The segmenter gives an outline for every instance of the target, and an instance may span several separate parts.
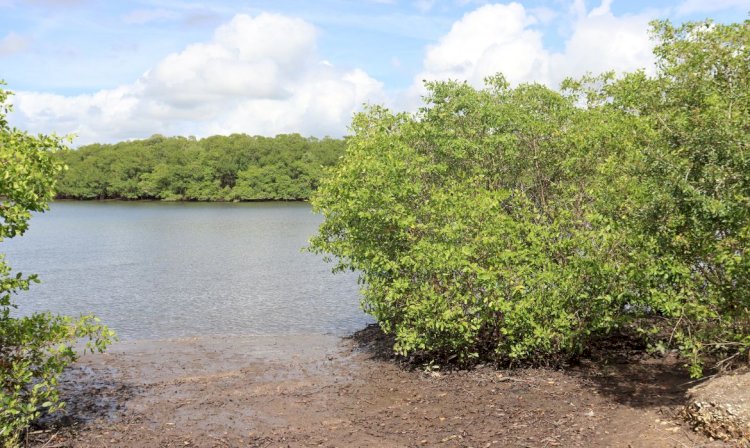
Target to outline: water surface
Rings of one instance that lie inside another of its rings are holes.
[[[20,313],[45,310],[72,315],[93,312],[118,332],[121,339],[151,339],[211,335],[275,335],[320,333],[342,335],[360,328],[370,321],[359,308],[358,287],[355,274],[331,274],[329,265],[318,256],[301,251],[322,220],[305,203],[172,203],[150,202],[55,202],[48,212],[33,217],[29,231],[22,237],[4,241],[0,248],[15,271],[39,274],[42,282],[16,297]]]

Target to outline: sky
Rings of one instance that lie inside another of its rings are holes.
[[[149,137],[153,134],[195,136],[238,133],[272,135],[295,132],[316,137],[345,135],[352,115],[366,104],[382,104],[393,109],[413,111],[419,106],[425,80],[458,79],[481,88],[484,77],[500,72],[513,84],[535,81],[556,88],[565,77],[605,71],[654,70],[647,24],[653,19],[668,19],[675,23],[709,18],[724,23],[744,21],[750,17],[750,0],[519,0],[512,2],[465,0],[292,0],[258,1],[142,0],[132,1],[76,0],[0,0],[0,77],[14,93],[10,124],[34,133],[75,134],[74,146]]]

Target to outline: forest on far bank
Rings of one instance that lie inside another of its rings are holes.
[[[229,136],[214,136],[206,138],[153,136],[147,139],[108,144],[96,144],[55,152],[55,157],[69,168],[59,174],[56,197],[60,199],[99,199],[199,201],[299,200],[308,198],[316,188],[325,167],[334,165],[344,151],[344,139],[304,137],[298,134],[288,134],[269,137],[234,134]]]

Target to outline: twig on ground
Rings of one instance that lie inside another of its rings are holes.
[[[50,448],[54,447],[49,444],[56,439],[58,434],[59,433],[55,432],[50,437],[40,448]],[[41,433],[46,432],[44,431],[38,431]]]
[[[679,384],[680,387],[683,386],[705,381],[717,376],[719,374],[714,374],[712,375],[711,375],[692,380]]]
[[[503,377],[499,377],[494,381],[501,382],[505,382],[510,381],[521,382],[529,384],[533,383],[533,381],[520,379],[506,376],[501,376]]]

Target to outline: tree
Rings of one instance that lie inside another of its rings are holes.
[[[305,138],[297,134],[281,135],[272,138],[235,134],[230,136],[214,136],[199,140],[192,138],[154,136],[145,140],[122,142],[112,145],[89,145],[76,150],[57,151],[54,156],[70,168],[60,173],[57,188],[58,197],[76,199],[149,199],[215,201],[240,200],[305,200],[315,188],[322,173],[321,167],[334,165],[343,151],[342,140]]]
[[[114,334],[91,316],[84,316],[77,319],[45,313],[36,313],[29,316],[18,317],[13,315],[14,299],[17,293],[27,289],[39,279],[34,275],[25,277],[20,273],[14,274],[4,258],[0,253],[0,442],[5,446],[15,446],[22,431],[44,411],[55,411],[63,406],[57,389],[58,379],[64,368],[77,358],[72,343],[81,338],[88,338],[90,350],[103,350]],[[0,88],[0,240],[21,236],[27,230],[31,212],[43,212],[52,198],[55,179],[62,166],[54,161],[50,153],[64,148],[63,140],[54,136],[34,136],[9,126],[6,116],[11,107],[6,103],[10,92]]]

